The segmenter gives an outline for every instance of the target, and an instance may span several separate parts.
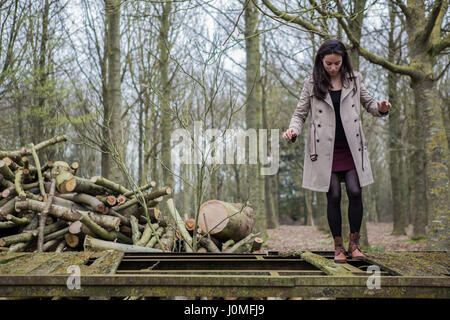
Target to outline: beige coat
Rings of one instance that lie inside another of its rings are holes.
[[[293,129],[300,137],[307,115],[311,113],[309,138],[306,145],[304,162],[303,179],[302,187],[308,189],[321,192],[327,192],[330,185],[335,135],[335,113],[330,94],[327,93],[325,100],[321,100],[313,95],[313,84],[312,75],[305,79],[300,98],[291,120],[289,128]],[[364,86],[360,72],[355,72],[357,87],[355,92],[354,81],[349,81],[350,84],[342,88],[340,104],[340,114],[346,137],[353,157],[361,188],[374,182],[367,147],[367,142],[361,125],[360,110],[361,105],[374,116],[379,117],[386,115],[380,113],[376,102]]]

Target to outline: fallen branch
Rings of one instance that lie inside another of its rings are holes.
[[[101,240],[88,236],[85,237],[84,246],[83,244],[85,250],[92,250],[96,251],[103,250],[114,250],[124,252],[139,252],[143,253],[148,252],[164,252],[161,250],[152,248],[148,248],[140,246],[123,244],[107,241]]]
[[[175,206],[173,199],[172,198],[167,200],[167,206],[171,215],[176,223],[177,229],[180,233],[186,245],[185,246],[186,252],[193,252],[192,243],[192,238],[189,233],[186,229],[185,224],[183,220],[180,216]]]
[[[110,190],[115,194],[118,195],[126,193],[131,193],[133,192],[123,186],[112,181],[100,176],[95,176],[90,179],[90,183],[91,182],[95,184],[106,188]]]
[[[243,239],[234,244],[233,246],[226,250],[224,251],[227,253],[238,253],[247,251],[251,248],[246,248],[247,246],[250,247],[253,241],[253,238],[257,237],[259,234],[260,233],[256,234],[251,233]]]
[[[79,210],[73,210],[60,206],[55,205],[51,205],[50,208],[49,213],[58,218],[73,222],[74,221],[81,220],[81,218],[92,220],[97,224],[108,229],[119,230],[120,222],[119,218],[107,215],[102,215],[96,214],[92,212]],[[15,207],[16,211],[25,210],[41,211],[45,208],[45,203],[37,201],[31,199],[27,199],[24,201],[16,201]]]
[[[53,178],[51,183],[51,187],[49,196],[45,205],[44,209],[41,213],[39,224],[38,246],[38,252],[43,252],[44,233],[44,229],[47,215],[52,204],[55,192],[56,184],[56,179]],[[44,194],[45,196],[45,191]]]

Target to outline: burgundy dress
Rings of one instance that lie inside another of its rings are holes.
[[[334,148],[332,168],[332,172],[340,172],[350,170],[355,168],[355,166],[351,152],[346,138],[340,115],[340,105],[341,89],[336,91],[330,91],[330,94],[335,112],[336,118],[336,127]]]

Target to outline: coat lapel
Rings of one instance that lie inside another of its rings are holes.
[[[354,82],[351,77],[347,76],[347,86],[342,88],[340,103],[342,107],[342,103],[346,97],[354,88]]]
[[[325,102],[329,104],[329,105],[334,111],[334,107],[332,102],[331,97],[329,92],[327,92],[325,98]]]

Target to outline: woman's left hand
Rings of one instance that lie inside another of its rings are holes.
[[[380,102],[377,102],[378,108],[379,111],[383,113],[384,113],[388,112],[391,107],[391,104],[386,100],[384,100]]]

